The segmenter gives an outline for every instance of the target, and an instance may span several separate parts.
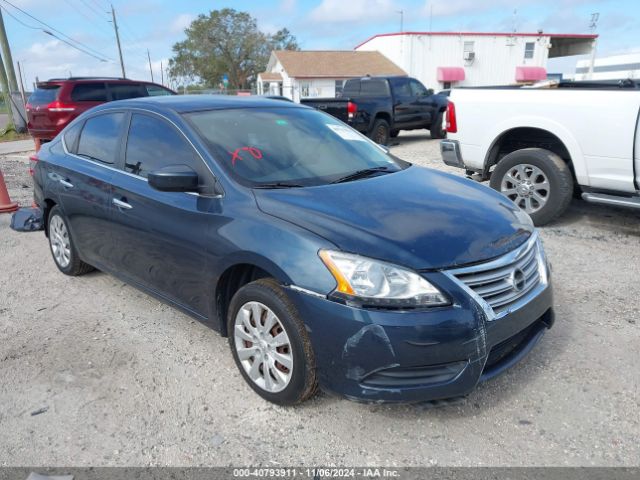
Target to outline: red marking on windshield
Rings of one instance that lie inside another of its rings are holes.
[[[250,147],[246,146],[235,149],[233,152],[229,152],[231,155],[232,166],[235,166],[236,160],[243,160],[243,158],[240,154],[244,151],[248,152],[253,158],[258,160],[263,158],[263,154],[262,154],[261,150],[255,147]]]

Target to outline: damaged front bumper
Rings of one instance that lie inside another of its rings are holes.
[[[421,310],[392,311],[355,308],[292,289],[289,293],[306,324],[316,358],[318,380],[322,388],[358,401],[373,402],[420,402],[465,396],[480,382],[498,375],[522,359],[533,347],[553,323],[552,292],[550,283],[538,294],[518,310],[495,320],[488,319],[484,310],[452,279],[434,272],[434,279],[454,300],[452,306]]]

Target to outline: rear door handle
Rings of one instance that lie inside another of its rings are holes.
[[[113,204],[119,208],[126,209],[131,209],[134,207],[128,203],[122,200],[121,200],[114,198],[112,201]]]
[[[74,186],[73,184],[61,178],[58,179],[58,180],[60,184],[67,188],[73,188]]]

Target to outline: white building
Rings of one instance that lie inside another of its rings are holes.
[[[376,35],[355,47],[356,51],[379,51],[404,70],[411,76],[420,79],[428,88],[441,89],[458,85],[479,86],[512,84],[522,82],[530,82],[545,79],[547,60],[551,58],[590,53],[597,35],[571,34],[521,33],[427,32],[402,32]]]
[[[589,72],[591,59],[585,59],[577,62],[575,76],[575,80],[601,80],[640,79],[640,53],[632,53],[628,54],[600,57],[595,59],[592,77],[589,79]]]
[[[281,95],[289,98],[297,102],[302,98],[317,97],[334,97],[341,92],[344,81],[350,78],[356,78],[368,75],[399,75],[406,76],[406,72],[380,53],[375,51],[286,51],[273,51],[265,71],[257,75],[257,94],[262,95]]]

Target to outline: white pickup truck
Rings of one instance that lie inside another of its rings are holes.
[[[501,192],[529,214],[537,226],[548,223],[563,213],[576,192],[589,202],[640,208],[640,89],[591,86],[592,88],[464,88],[451,90],[447,115],[448,138],[441,142],[442,158],[447,165],[463,168],[476,179],[490,181],[491,187]]]

